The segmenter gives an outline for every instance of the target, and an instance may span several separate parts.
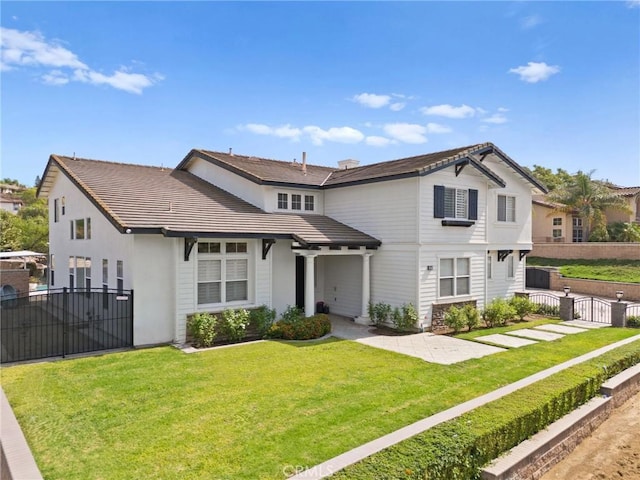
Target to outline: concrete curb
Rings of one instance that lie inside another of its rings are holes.
[[[619,347],[640,339],[640,335],[636,335],[606,346],[547,369],[486,394],[416,422],[344,453],[292,476],[289,480],[319,480],[327,477],[378,452],[423,432],[439,424],[458,417],[476,408],[503,397],[513,392],[575,365],[579,364]]]
[[[23,433],[3,390],[0,387],[0,446],[1,460],[0,478],[7,480],[42,480],[43,478],[40,472]]]

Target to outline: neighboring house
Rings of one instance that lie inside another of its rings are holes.
[[[15,194],[22,190],[24,190],[24,187],[12,184],[0,183],[0,193],[13,194]]]
[[[607,219],[607,223],[622,222],[633,222],[640,223],[640,186],[636,187],[617,187],[612,189],[615,193],[626,200],[629,212],[625,212],[618,210],[609,209],[605,210],[605,215]]]
[[[17,214],[19,210],[23,207],[23,201],[11,194],[7,193],[0,193],[0,207],[1,209],[12,213]]]
[[[413,302],[419,312],[420,327],[429,327],[435,307],[471,301],[481,307],[493,298],[509,296],[524,288],[524,257],[531,248],[531,194],[545,192],[544,187],[494,145],[488,143],[358,167],[353,160],[344,161],[339,169],[307,164],[304,154],[302,163],[277,161],[228,153],[192,150],[174,170],[51,155],[38,194],[49,199],[50,214],[51,288],[98,286],[134,290],[134,341],[136,345],[185,340],[187,316],[200,311],[216,312],[231,307],[271,306],[281,314],[288,305],[300,305],[308,315],[314,312],[316,302],[323,301],[333,312],[367,322],[367,303],[385,302],[395,306]]]
[[[584,231],[582,219],[572,213],[560,212],[555,210],[562,205],[546,200],[544,195],[534,195],[532,201],[532,234],[533,243],[563,243],[582,242],[587,240],[584,236]]]

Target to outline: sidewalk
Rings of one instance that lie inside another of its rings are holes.
[[[377,439],[360,446],[302,472],[290,478],[292,480],[318,480],[329,476],[384,449],[423,432],[439,424],[455,418],[467,412],[479,407],[568,368],[596,357],[616,348],[640,339],[640,334],[601,348],[542,371],[501,388],[421,420]]]

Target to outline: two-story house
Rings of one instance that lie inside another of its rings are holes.
[[[349,159],[337,168],[307,164],[304,154],[302,162],[290,162],[194,149],[173,170],[51,155],[38,194],[49,199],[50,212],[51,287],[135,289],[134,341],[136,345],[185,340],[187,316],[200,311],[219,311],[231,307],[271,306],[281,314],[288,305],[300,305],[309,316],[321,300],[334,312],[367,323],[367,304],[381,301],[396,306],[412,302],[418,310],[421,328],[429,328],[435,306],[474,301],[480,308],[493,298],[509,296],[524,288],[524,257],[531,248],[531,195],[546,189],[491,142],[408,158],[361,166]]]

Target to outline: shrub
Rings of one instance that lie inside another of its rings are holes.
[[[524,321],[524,318],[528,315],[536,311],[536,305],[529,298],[520,296],[514,296],[509,300],[509,304],[513,307],[520,321]]]
[[[276,315],[276,310],[268,308],[265,304],[255,309],[250,312],[250,323],[255,326],[260,336],[263,337],[268,333],[275,319]]]
[[[194,346],[199,347],[209,347],[213,344],[216,337],[216,332],[215,328],[217,323],[217,319],[215,316],[208,313],[197,313],[189,318],[187,322],[187,328],[194,341]]]
[[[313,316],[305,318],[302,317],[294,321],[289,321],[281,320],[273,324],[270,329],[268,335],[271,338],[276,338],[288,340],[306,340],[318,338],[325,335],[331,331],[331,324],[326,314],[317,314]]]
[[[466,304],[463,308],[463,312],[465,319],[465,323],[469,331],[478,326],[480,318],[480,314],[476,307],[470,304]]]
[[[534,313],[547,316],[556,317],[560,317],[560,307],[556,305],[556,306],[544,304],[537,304]]]
[[[288,305],[281,317],[281,321],[287,323],[293,323],[298,321],[304,317],[304,313],[300,307]]]
[[[240,342],[244,337],[246,332],[246,328],[249,323],[249,319],[250,313],[244,309],[233,310],[235,309],[227,309],[222,312],[222,330],[229,338],[233,342]]]
[[[486,324],[490,328],[496,326],[504,326],[510,320],[516,316],[516,311],[505,299],[495,299],[487,305],[483,313],[483,318]]]
[[[445,312],[443,320],[446,325],[454,330],[454,333],[458,333],[466,323],[464,313],[462,308],[456,306],[452,306]]]
[[[640,316],[629,316],[626,323],[627,327],[634,328],[640,328]]]
[[[397,306],[394,310],[392,318],[395,326],[398,330],[404,331],[409,330],[415,327],[417,323],[418,319],[418,315],[416,309],[411,303],[402,305],[401,311]]]
[[[372,314],[371,319],[375,325],[379,327],[382,326],[390,320],[392,315],[392,309],[391,305],[380,302],[372,306]]]

